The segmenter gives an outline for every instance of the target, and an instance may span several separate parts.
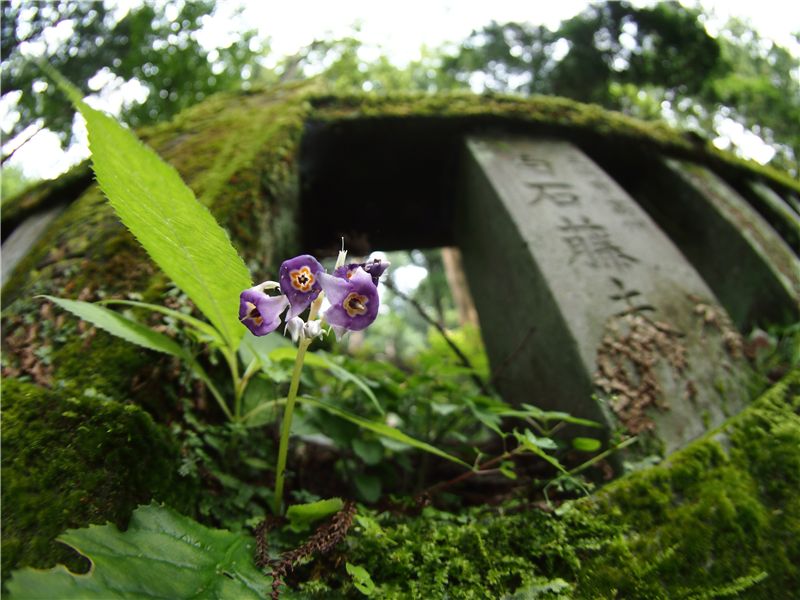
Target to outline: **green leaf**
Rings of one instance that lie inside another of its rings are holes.
[[[187,359],[186,353],[174,340],[116,312],[93,303],[64,299],[45,295],[37,297],[45,298],[82,319],[106,331],[127,341],[152,350]]]
[[[533,405],[523,403],[522,406],[525,410],[525,415],[545,421],[562,421],[567,423],[596,428],[603,428],[604,426],[598,422],[573,416],[568,413],[560,411],[545,411]]]
[[[554,450],[558,447],[556,443],[553,439],[546,437],[542,437],[536,436],[533,432],[529,430],[525,430],[525,436],[528,441],[533,444],[540,448],[547,450]]]
[[[517,475],[515,469],[515,464],[511,461],[503,461],[499,467],[500,473],[509,479],[513,480],[517,480]]]
[[[24,569],[14,572],[7,586],[13,600],[33,599],[52,600],[130,598],[145,599],[183,598],[258,599],[270,596],[271,580],[260,573],[253,563],[254,539],[244,534],[208,528],[165,507],[150,505],[140,507],[134,512],[127,531],[121,532],[113,525],[93,525],[85,529],[68,531],[58,539],[86,556],[93,563],[88,575],[73,574],[61,565],[49,570]]]
[[[329,370],[332,375],[341,380],[355,384],[358,388],[360,388],[382,416],[385,412],[374,393],[364,380],[346,369],[336,364],[321,353],[306,353],[303,364],[313,367],[321,368]],[[297,353],[297,349],[293,347],[280,347],[269,352],[269,358],[274,361],[294,361]]]
[[[601,446],[601,441],[594,438],[580,437],[576,437],[572,439],[572,444],[573,448],[580,451],[589,452],[594,452],[598,450]]]
[[[364,501],[368,503],[375,503],[380,497],[382,489],[381,479],[373,475],[362,473],[357,473],[354,477],[354,482],[358,492]]]
[[[363,440],[359,438],[355,438],[351,440],[351,445],[356,455],[363,460],[366,465],[377,465],[383,458],[383,450],[384,446],[379,442],[375,440]]]
[[[242,423],[245,427],[250,428],[260,427],[276,419],[276,409],[279,404],[284,404],[286,400],[286,396],[282,398],[274,400],[270,400],[263,402],[245,414],[242,418]]]
[[[268,356],[270,360],[275,362],[286,361],[294,362],[297,355],[297,347],[289,345],[291,346],[282,346],[269,351]],[[323,369],[328,367],[328,363],[315,353],[307,352],[304,358],[304,364],[312,367],[323,368]]]
[[[310,503],[293,505],[288,508],[286,512],[286,516],[289,521],[289,526],[293,531],[298,532],[305,530],[310,524],[342,510],[344,503],[340,498],[331,498]]]
[[[303,396],[298,396],[297,401],[320,409],[351,422],[358,426],[390,439],[406,445],[435,455],[471,469],[471,465],[431,445],[411,437],[404,433],[381,422],[367,420],[340,408],[332,406],[315,399]]]
[[[363,594],[369,596],[373,594],[376,588],[374,583],[371,578],[370,574],[362,567],[346,563],[346,572],[350,575],[357,590]]]
[[[570,475],[560,462],[554,457],[545,452],[541,444],[542,440],[547,440],[552,443],[548,438],[539,438],[527,429],[524,434],[514,430],[513,434],[519,444],[529,451],[545,460],[557,469],[564,474]]]
[[[232,245],[226,233],[205,206],[199,202],[174,168],[165,162],[151,149],[142,144],[135,135],[109,116],[88,106],[80,97],[80,93],[52,69],[46,69],[70,98],[86,121],[94,171],[99,184],[118,216],[156,263],[195,304],[216,328],[231,348],[236,348],[245,330],[238,320],[239,293],[252,285],[248,269]]]
[[[183,322],[208,337],[219,345],[223,343],[218,331],[211,325],[182,312],[168,308],[164,306],[145,302],[117,299],[102,300],[97,302],[98,305],[123,305],[146,309],[166,315]]]
[[[367,384],[363,379],[331,361],[322,355],[319,356],[333,375],[343,381],[351,382],[361,389],[382,416],[385,412],[371,388]]]

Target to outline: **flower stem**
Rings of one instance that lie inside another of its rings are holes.
[[[299,386],[300,376],[306,351],[311,341],[303,339],[299,344],[293,372],[282,421],[276,475],[274,497],[274,515],[280,515],[282,511],[282,498],[283,494],[285,470],[288,452],[288,445],[294,406]]]
[[[241,414],[241,403],[243,392],[241,384],[241,379],[239,375],[238,360],[235,351],[233,352],[223,349],[222,353],[230,369],[233,384],[234,394],[234,406],[233,417],[231,420],[239,421]]]

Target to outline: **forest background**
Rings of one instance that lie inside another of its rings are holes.
[[[421,47],[412,59],[397,59],[384,46],[365,40],[357,20],[345,36],[327,32],[288,56],[271,47],[270,22],[248,21],[247,3],[204,0],[145,0],[141,2],[102,2],[83,0],[33,2],[2,1],[0,124],[2,128],[2,199],[7,199],[44,177],[52,177],[88,156],[85,127],[67,100],[49,83],[36,62],[43,58],[90,96],[87,102],[114,114],[133,128],[164,121],[215,93],[315,78],[339,93],[354,90],[377,94],[463,90],[486,94],[557,95],[593,103],[644,119],[665,121],[699,139],[797,175],[800,152],[800,29],[781,46],[741,18],[732,18],[723,25],[707,9],[670,2],[644,3],[594,2],[558,24],[490,21],[460,40]],[[439,252],[414,252],[393,256],[395,280],[401,290],[420,301],[442,325],[457,325],[459,320],[447,285]],[[428,325],[409,304],[382,289],[384,302],[394,308],[374,336],[396,336],[391,345],[399,356],[409,356],[423,346]],[[534,2],[530,17],[543,20],[548,11]],[[395,318],[412,325],[409,329],[396,327]]]

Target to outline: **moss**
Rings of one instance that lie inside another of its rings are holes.
[[[89,340],[76,335],[68,337],[67,342],[53,353],[54,379],[66,394],[81,395],[88,389],[101,396],[117,398],[121,390],[130,389],[132,377],[153,362],[153,353],[101,331],[96,331]]]
[[[800,492],[800,372],[796,372],[776,386],[740,415],[732,419],[715,433],[677,453],[666,464],[623,479],[609,486],[587,505],[597,514],[613,514],[618,523],[627,529],[627,545],[638,563],[649,567],[644,581],[653,581],[665,590],[652,597],[686,597],[729,586],[748,583],[746,576],[766,577],[747,591],[750,598],[782,598],[787,590],[800,588],[800,541],[797,535],[800,524],[800,504],[796,500]],[[615,588],[623,598],[643,584],[635,569],[627,571],[605,556],[599,555],[587,562],[587,573],[591,574],[580,589],[597,590],[607,597]]]
[[[379,517],[382,529],[364,518],[351,536],[343,559],[366,568],[378,587],[378,598],[475,598],[498,597],[526,590],[534,597],[617,598],[657,599],[729,597],[743,593],[747,598],[786,599],[800,584],[800,372],[795,372],[718,430],[673,455],[665,464],[621,478],[590,498],[567,505],[553,513],[509,507],[501,510],[475,509],[457,516],[428,509],[418,518]],[[300,587],[313,598],[334,594],[359,597],[349,580],[328,575],[323,579],[313,579]],[[534,596],[533,590],[550,590],[550,595]]]
[[[53,540],[66,529],[110,521],[122,526],[134,508],[154,498],[186,510],[190,489],[177,475],[178,455],[177,447],[164,430],[139,408],[95,397],[70,397],[13,379],[4,379],[2,390],[3,448],[2,461],[2,575],[4,581],[13,569],[24,566],[49,567],[61,561],[74,568],[81,567],[72,551]]]
[[[692,134],[684,134],[659,121],[644,121],[591,104],[586,104],[560,97],[534,96],[527,98],[497,94],[478,96],[465,92],[445,93],[436,95],[412,93],[384,94],[324,94],[317,92],[308,96],[315,110],[309,118],[329,121],[397,117],[427,117],[445,119],[492,117],[496,123],[513,121],[541,126],[560,133],[579,132],[657,149],[666,155],[695,161],[731,176],[746,174],[763,178],[787,190],[800,191],[800,183],[785,173],[752,161],[746,161],[716,147]]]
[[[355,546],[346,554],[347,561],[365,568],[379,587],[376,598],[499,598],[525,588],[555,584],[556,589],[567,587],[556,583],[564,577],[574,579],[574,573],[580,568],[581,556],[617,534],[608,523],[575,510],[557,518],[541,511],[516,512],[499,516],[490,511],[476,509],[457,516],[427,508],[418,518],[397,521],[385,515],[380,520],[386,525],[381,531],[374,525],[357,527]],[[326,598],[335,591],[351,597],[357,596],[349,582],[337,581],[332,588],[313,580],[302,586],[304,592]],[[542,598],[557,597],[543,594]]]

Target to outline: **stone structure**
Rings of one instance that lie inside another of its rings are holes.
[[[595,385],[607,394],[608,405],[627,430],[637,433],[654,429],[669,453],[699,435],[709,426],[716,426],[744,405],[746,394],[741,368],[742,352],[729,341],[733,332],[711,291],[676,248],[631,197],[575,146],[552,139],[497,137],[475,137],[468,139],[462,205],[457,208],[457,232],[491,358],[505,369],[494,377],[507,400],[561,410],[616,426],[616,419],[604,417],[601,405],[591,398]],[[719,314],[720,323],[704,323],[704,307]]]
[[[649,182],[634,194],[696,267],[730,314],[737,326],[744,330],[777,322],[788,324],[797,321],[800,316],[798,301],[800,297],[800,263],[787,242],[748,202],[740,193],[714,173],[698,165],[676,160],[665,160],[652,163]],[[796,227],[797,217],[786,205],[782,222],[787,233]],[[770,198],[775,206],[780,198]],[[762,196],[768,192],[762,186]]]
[[[453,245],[460,240],[494,370],[527,376],[530,369],[543,393],[518,398],[612,420],[592,403],[592,389],[619,396],[638,381],[622,379],[626,347],[634,360],[638,350],[661,353],[654,377],[669,397],[650,395],[650,405],[634,400],[617,410],[642,409],[620,422],[635,431],[649,428],[649,418],[669,451],[736,409],[742,400],[734,378],[715,379],[708,369],[713,360],[694,358],[707,347],[727,362],[739,339],[713,298],[728,302],[699,263],[648,207],[649,218],[636,205],[670,203],[645,192],[663,159],[688,162],[709,170],[755,206],[752,185],[761,186],[787,204],[776,233],[794,232],[800,185],[777,172],[751,167],[663,127],[558,98],[529,99],[451,95],[410,97],[335,96],[302,86],[286,86],[267,91],[215,96],[166,123],[138,133],[172,165],[227,230],[259,280],[273,277],[282,258],[303,251],[334,253],[343,234],[353,252]],[[144,301],[179,300],[102,198],[85,165],[56,182],[46,182],[25,196],[3,203],[3,240],[28,218],[68,203],[13,271],[3,288],[3,376],[25,383],[3,387],[3,404],[35,396],[45,406],[77,405],[68,421],[57,411],[59,440],[25,438],[25,444],[57,465],[64,460],[95,465],[97,444],[71,445],[67,455],[62,440],[107,426],[92,419],[92,403],[118,409],[127,403],[145,407],[157,423],[141,435],[157,440],[173,415],[163,413],[182,389],[173,362],[100,333],[94,334],[33,298],[40,293],[92,300],[138,293]],[[120,517],[128,506],[100,483],[81,490],[96,508],[89,514],[59,509],[75,482],[56,478],[51,486],[29,465],[9,463],[4,452],[3,542],[19,548],[44,548],[53,542],[51,534],[13,524],[47,518],[50,532]],[[508,161],[509,174],[497,179],[488,164],[468,163],[464,140],[487,132],[552,140]],[[487,256],[476,256],[457,224],[465,208],[488,209],[484,202],[507,207],[503,219],[477,217],[480,233],[504,225],[493,240],[482,239]],[[790,283],[779,296],[764,295],[764,315],[784,314],[798,308]],[[144,503],[159,490],[144,477],[136,484],[136,501]],[[4,413],[3,431],[39,431]],[[44,551],[3,569],[30,563],[44,567],[53,558]],[[9,490],[25,488],[25,503],[5,497]],[[765,273],[778,255],[758,253]],[[551,152],[558,179],[549,179],[545,162]],[[175,474],[179,465],[161,460],[158,471]],[[709,380],[727,403],[713,401]],[[40,516],[29,511],[32,506],[54,508]],[[531,347],[518,349],[528,328]],[[128,434],[120,429],[113,432],[123,446]],[[575,163],[566,173],[560,155]]]

